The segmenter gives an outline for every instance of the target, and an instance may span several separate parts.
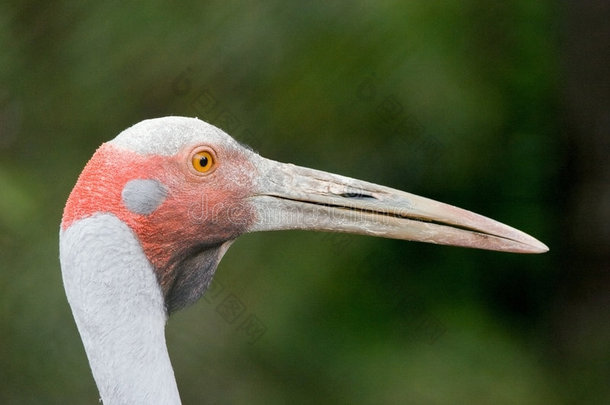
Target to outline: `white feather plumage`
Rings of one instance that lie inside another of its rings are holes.
[[[164,331],[167,316],[161,291],[152,267],[130,228],[112,214],[97,214],[76,222],[60,234],[60,258],[65,289],[97,384],[104,404],[159,404],[168,405],[181,403],[166,346]]]

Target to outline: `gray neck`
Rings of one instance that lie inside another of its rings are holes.
[[[152,268],[133,233],[124,223],[111,214],[97,214],[75,223],[66,230],[60,232],[60,258],[65,290],[93,372],[103,403],[107,405],[120,404],[179,404],[180,400],[165,341],[164,329],[167,316],[161,291]]]

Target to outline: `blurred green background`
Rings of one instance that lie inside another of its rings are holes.
[[[533,234],[551,247],[549,254],[533,256],[514,255],[346,235],[299,232],[254,234],[239,238],[218,269],[214,293],[169,319],[167,342],[184,404],[244,404],[326,403],[383,404],[610,404],[609,153],[610,114],[608,4],[603,1],[562,2],[519,0],[501,2],[452,0],[440,2],[392,1],[368,2],[126,2],[11,1],[0,3],[0,404],[96,403],[99,397],[63,290],[58,259],[58,231],[63,205],[82,168],[97,146],[139,120],[166,115],[196,116],[218,126],[267,157],[355,177],[424,195],[481,213]],[[222,303],[237,298],[244,312],[233,322],[223,314]],[[255,335],[241,326],[250,318],[260,327]]]

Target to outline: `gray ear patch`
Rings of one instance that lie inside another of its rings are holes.
[[[157,180],[149,179],[136,179],[128,182],[122,190],[122,200],[128,210],[136,214],[145,215],[151,214],[153,212],[160,206],[167,196],[168,192],[165,186]]]

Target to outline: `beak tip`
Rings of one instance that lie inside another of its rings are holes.
[[[549,250],[548,246],[538,240],[534,238],[532,238],[533,240],[528,245],[528,250],[524,253],[540,254],[548,252]]]

